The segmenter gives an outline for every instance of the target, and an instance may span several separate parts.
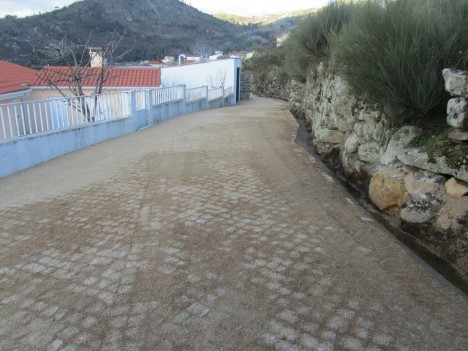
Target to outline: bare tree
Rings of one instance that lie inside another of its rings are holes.
[[[215,88],[221,88],[222,86],[223,90],[226,83],[226,77],[227,75],[226,70],[219,69],[218,71],[208,77],[207,82],[210,87]]]
[[[64,97],[74,96],[79,97],[85,96],[84,87],[92,86],[93,90],[90,95],[94,95],[94,108],[92,109],[87,105],[85,99],[79,99],[81,103],[71,102],[75,99],[66,99],[71,104],[75,104],[73,107],[78,110],[85,116],[88,121],[94,121],[91,111],[95,111],[98,103],[98,95],[104,91],[105,83],[111,78],[116,78],[112,73],[112,68],[131,50],[128,50],[118,55],[116,53],[124,35],[119,35],[114,31],[110,40],[105,45],[98,47],[90,45],[92,34],[91,32],[85,44],[75,44],[69,41],[66,35],[62,40],[49,42],[39,48],[35,47],[32,43],[33,51],[36,55],[38,61],[44,66],[39,76],[46,85],[56,90]],[[98,67],[90,68],[90,55],[87,54],[91,47],[95,49],[101,54],[101,63]],[[55,64],[63,65],[63,68],[58,69],[56,68],[52,69],[48,67]]]

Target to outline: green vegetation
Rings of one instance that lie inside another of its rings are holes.
[[[305,9],[303,10],[298,10],[285,14],[273,14],[265,16],[259,17],[250,17],[237,15],[233,14],[223,13],[215,14],[214,17],[219,19],[225,21],[235,24],[246,25],[250,25],[254,24],[265,25],[273,23],[281,20],[285,18],[298,17],[303,17],[307,15],[317,11],[316,9]]]
[[[255,79],[259,81],[264,81],[273,66],[278,68],[278,79],[282,82],[286,83],[288,80],[288,75],[284,68],[285,56],[285,52],[283,48],[274,48],[267,49],[261,50],[257,50],[253,58],[245,63],[243,70],[248,71],[255,72]]]
[[[441,72],[444,67],[467,69],[468,53],[468,2],[464,0],[399,0],[389,3],[385,9],[377,1],[370,1],[354,6],[353,19],[339,35],[334,34],[331,43],[335,69],[348,81],[354,93],[370,102],[383,105],[388,114],[393,117],[397,125],[408,122],[419,124],[436,123],[435,119],[446,116],[443,112],[447,103],[448,95],[445,91]]]
[[[344,25],[350,21],[352,8],[352,4],[346,3],[341,1],[337,1],[325,7],[317,13],[311,15],[302,21],[298,27],[293,30],[290,37],[285,43],[286,53],[285,69],[292,78],[301,81],[305,81],[306,75],[311,65],[316,63],[328,56],[329,51],[331,34],[339,33]]]
[[[447,67],[468,70],[468,0],[390,0],[386,2],[379,0],[344,1],[337,0],[304,20],[293,30],[284,47],[284,63],[274,63],[288,73],[291,79],[305,81],[312,67],[321,61],[327,62],[332,71],[344,77],[348,82],[353,93],[369,103],[380,105],[393,120],[395,126],[407,123],[422,125],[436,131],[445,120],[445,109],[449,95],[445,92],[442,74],[442,69]],[[253,59],[265,63],[265,53]],[[262,63],[258,63],[258,68],[265,70]]]

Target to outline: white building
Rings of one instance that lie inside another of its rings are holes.
[[[210,89],[222,87],[227,88],[232,87],[235,97],[235,102],[239,101],[240,87],[241,59],[237,58],[231,58],[201,63],[189,64],[191,65],[170,66],[161,68],[161,82],[163,87],[179,85],[186,85],[186,89],[190,89],[202,86],[208,86]]]

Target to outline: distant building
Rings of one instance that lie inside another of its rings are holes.
[[[215,54],[210,56],[209,55],[209,60],[212,61],[218,60],[224,56],[222,55],[224,55],[222,51],[215,51]]]
[[[168,64],[174,64],[175,62],[175,57],[171,56],[165,56],[163,60],[161,60],[162,63],[170,65]]]
[[[290,34],[289,32],[285,32],[276,37],[276,45],[277,47],[281,47],[283,46],[285,41],[289,38]]]
[[[102,48],[91,48],[93,47],[89,48],[90,63],[90,67],[101,67],[105,66],[107,62],[106,61],[103,56]]]

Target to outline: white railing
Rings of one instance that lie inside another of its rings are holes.
[[[209,90],[208,91],[208,101],[211,101],[222,98],[223,96],[223,87],[219,87],[221,88],[217,88]]]
[[[46,100],[6,104],[0,105],[0,140],[5,139],[10,139],[22,136],[41,133],[54,130],[78,126],[100,121],[123,118],[131,115],[130,92],[120,92],[118,93],[111,93],[78,97],[71,97],[55,98]]]
[[[114,120],[131,116],[132,109],[140,110],[149,109],[155,106],[184,100],[188,103],[204,99],[211,101],[232,95],[232,87],[224,89],[222,87],[209,90],[206,86],[185,90],[185,85],[165,88],[136,90],[131,92],[119,92],[77,97],[58,97],[47,100],[24,102],[20,103],[0,104],[0,141],[14,138],[84,125],[100,121]],[[151,101],[153,106],[149,106]]]
[[[136,109],[138,110],[142,110],[147,108],[148,106],[148,94],[149,90],[136,90],[135,93],[136,105]]]
[[[193,102],[200,100],[207,99],[207,89],[206,85],[201,87],[192,89],[187,89],[186,92],[186,100],[188,103]]]
[[[181,85],[183,86],[179,86],[155,89],[150,91],[152,95],[152,100],[154,105],[158,105],[183,100],[184,96],[185,86]]]

